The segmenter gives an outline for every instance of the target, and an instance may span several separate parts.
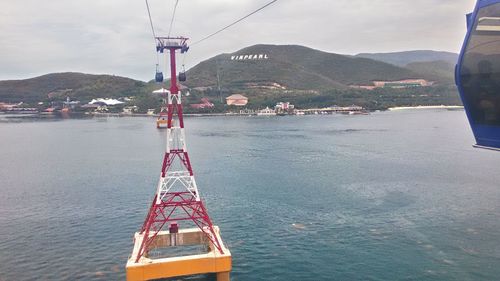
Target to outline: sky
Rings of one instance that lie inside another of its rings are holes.
[[[297,44],[333,53],[348,54],[418,50],[459,51],[465,34],[465,14],[473,10],[475,0],[280,0],[260,12],[208,40],[191,47],[184,60],[187,69],[206,59],[221,53],[230,53],[255,44]],[[154,78],[156,59],[155,47],[144,0],[0,0],[0,80],[29,78],[49,73],[70,71],[97,74],[112,74],[147,81]],[[179,0],[171,35],[182,35],[196,41],[271,1],[269,0]],[[157,35],[165,36],[168,32],[175,0],[149,0],[153,21]]]

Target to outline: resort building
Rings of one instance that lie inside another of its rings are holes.
[[[14,108],[21,105],[22,103],[23,102],[16,104],[12,104],[1,102],[0,103],[0,110],[6,109],[5,110]]]
[[[259,116],[273,116],[278,114],[274,111],[276,110],[270,109],[269,107],[265,107],[267,108],[258,111],[257,114]]]
[[[67,97],[65,102],[63,102],[63,108],[69,108],[73,109],[78,106],[80,106],[80,101],[71,101],[69,97]]]
[[[226,98],[226,101],[227,105],[243,106],[247,105],[248,101],[248,98],[240,94],[234,94]]]
[[[97,104],[86,104],[81,106],[81,108],[85,109],[96,110],[100,107],[102,106],[102,105],[95,103]]]
[[[190,107],[194,109],[200,109],[213,108],[214,106],[214,104],[210,102],[211,101],[207,98],[202,98],[201,101],[201,103],[197,104],[190,104]]]
[[[125,103],[115,99],[110,99],[98,98],[96,99],[92,99],[92,101],[88,103],[91,104],[98,104],[102,105],[111,106],[123,104]]]
[[[404,79],[406,80],[392,81],[373,81],[374,86],[377,88],[405,88],[418,87],[422,87],[431,86],[433,82],[430,82],[424,79]]]
[[[128,106],[123,108],[123,114],[129,114],[129,115],[134,113],[137,112],[138,108],[137,106]]]
[[[275,107],[276,110],[279,111],[285,111],[292,110],[294,109],[294,105],[289,102],[278,102]]]
[[[293,114],[294,112],[294,108],[295,108],[293,104],[290,104],[290,102],[279,102],[275,105],[275,109],[276,113],[281,115],[286,114]]]
[[[404,79],[406,80],[388,81],[372,81],[373,85],[353,85],[349,87],[353,88],[371,90],[378,88],[388,88],[399,89],[419,87],[426,87],[431,86],[435,83],[434,82],[425,80],[426,79]]]

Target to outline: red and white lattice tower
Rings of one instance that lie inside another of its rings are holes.
[[[168,105],[167,104],[168,93],[163,93],[165,94],[162,94],[163,99],[162,100],[162,106],[161,106],[157,121],[157,128],[163,128],[162,125],[167,119],[167,114],[168,116],[167,109]]]
[[[224,255],[222,244],[215,232],[214,227],[203,203],[195,180],[186,145],[183,116],[182,98],[178,88],[176,76],[176,51],[186,52],[188,48],[186,42],[187,38],[179,37],[157,37],[157,51],[161,53],[168,50],[170,57],[171,80],[170,91],[167,97],[167,115],[168,119],[166,149],[155,196],[140,232],[141,241],[139,250],[135,259],[136,263],[154,247],[155,238],[161,230],[181,222],[193,222],[220,253]]]

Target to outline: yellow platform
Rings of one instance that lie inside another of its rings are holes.
[[[156,122],[157,124],[157,128],[160,129],[167,128],[168,124],[168,121],[164,118],[158,118]]]
[[[136,232],[134,238],[134,248],[132,254],[127,263],[126,268],[126,277],[127,281],[137,281],[184,276],[201,274],[214,273],[217,275],[217,281],[229,281],[232,264],[232,259],[230,251],[226,248],[221,240],[218,227],[214,225],[214,230],[221,244],[224,254],[221,254],[205,236],[203,232],[198,228],[180,229],[176,236],[175,242],[177,247],[193,245],[206,245],[208,249],[207,253],[193,255],[155,259],[144,256],[135,264],[136,257],[144,236]],[[166,248],[171,247],[171,234],[167,231],[161,231],[155,239],[153,247],[158,248]]]

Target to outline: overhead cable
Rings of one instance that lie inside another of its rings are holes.
[[[157,43],[156,40],[156,36],[152,19],[148,2],[148,0],[145,0],[146,5],[149,19],[152,32],[154,43],[155,47]],[[156,51],[157,61],[157,66],[159,63],[159,56],[157,52]]]
[[[148,1],[149,0],[145,0],[146,5],[149,18],[151,28],[153,36],[153,38],[155,41],[155,46],[156,44],[156,35],[154,29],[154,27],[151,15],[149,6]]]
[[[176,0],[174,7],[174,10],[173,11],[171,20],[168,34],[168,37],[170,37],[173,26],[174,21],[177,7],[179,0]]]
[[[206,36],[201,39],[190,44],[192,46],[196,44],[198,44],[208,39],[225,30],[229,28],[258,12],[264,9],[274,3],[278,1],[279,0],[273,0],[263,6],[241,18],[226,26],[213,33]]]

